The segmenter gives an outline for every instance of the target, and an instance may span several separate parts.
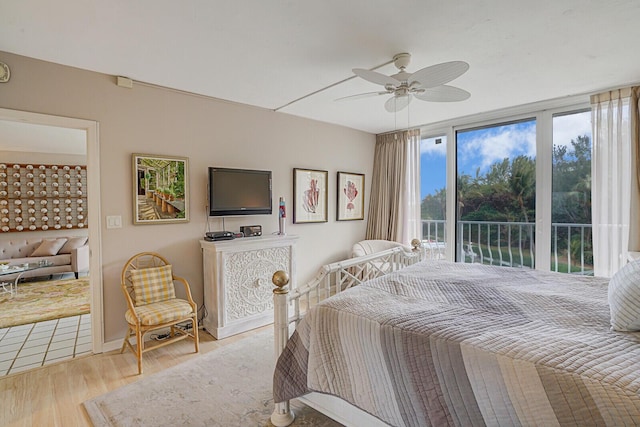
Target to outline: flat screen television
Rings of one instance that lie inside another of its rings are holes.
[[[267,215],[272,213],[272,171],[209,167],[209,216],[262,215]]]

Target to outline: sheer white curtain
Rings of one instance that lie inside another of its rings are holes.
[[[409,245],[412,239],[416,238],[421,239],[421,222],[420,199],[420,130],[409,131],[406,137],[406,166],[403,192],[400,207],[400,229],[396,240],[404,244]]]
[[[377,136],[374,161],[366,239],[379,239],[397,241],[408,245],[412,239],[421,237],[420,231],[419,152],[420,131],[416,129]]]
[[[638,199],[638,164],[636,159],[638,155],[637,112],[637,88],[628,88],[599,94],[591,97],[593,134],[592,177],[592,210],[594,261],[594,275],[610,277],[627,262],[630,245],[637,245],[640,240],[638,236],[639,222]]]

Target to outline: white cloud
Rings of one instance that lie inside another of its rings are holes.
[[[591,111],[587,111],[582,113],[559,116],[554,117],[553,122],[553,144],[560,146],[571,146],[571,140],[577,138],[577,136],[587,135],[591,136]]]
[[[535,122],[523,122],[489,128],[465,131],[460,134],[458,149],[458,164],[459,170],[471,175],[475,175],[477,168],[482,174],[493,164],[507,158],[512,159],[517,156],[524,155],[536,158],[536,129]],[[553,144],[569,146],[572,139],[585,134],[591,135],[591,111],[581,113],[557,116],[553,120]],[[421,155],[437,156],[446,157],[446,136],[421,139],[420,149]],[[437,138],[442,138],[442,143],[435,144]]]
[[[536,143],[535,124],[526,126],[519,124],[514,124],[488,129],[469,131],[468,138],[464,138],[464,143],[458,145],[458,162],[462,171],[474,175],[477,168],[484,172],[491,164],[501,161],[505,158],[513,158],[520,155],[535,157],[536,153]]]
[[[420,154],[422,155],[427,154],[433,156],[439,156],[446,157],[446,144],[447,140],[446,136],[437,136],[439,137],[426,138],[421,140],[420,145]],[[441,139],[441,143],[436,144],[437,139]]]

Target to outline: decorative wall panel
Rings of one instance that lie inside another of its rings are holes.
[[[291,247],[275,247],[243,252],[229,253],[224,259],[224,270],[226,274],[227,283],[226,308],[227,320],[231,321],[262,313],[269,310],[273,310],[273,285],[271,281],[271,277],[275,271],[280,270],[288,271],[291,258]]]
[[[66,229],[83,228],[87,227],[87,175],[86,166],[69,165],[9,164],[0,163],[0,232],[40,231]]]

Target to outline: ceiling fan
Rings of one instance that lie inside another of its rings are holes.
[[[352,70],[356,75],[370,82],[384,86],[384,91],[371,92],[344,97],[337,100],[355,99],[379,95],[393,95],[385,103],[385,109],[390,112],[397,112],[408,106],[413,97],[423,101],[442,102],[454,102],[466,100],[470,97],[470,93],[462,89],[445,84],[464,74],[469,68],[469,64],[462,61],[453,61],[438,64],[421,69],[413,73],[407,73],[406,68],[409,64],[411,57],[410,53],[399,53],[393,57],[394,65],[399,69],[398,73],[388,76],[371,70],[356,68]]]

